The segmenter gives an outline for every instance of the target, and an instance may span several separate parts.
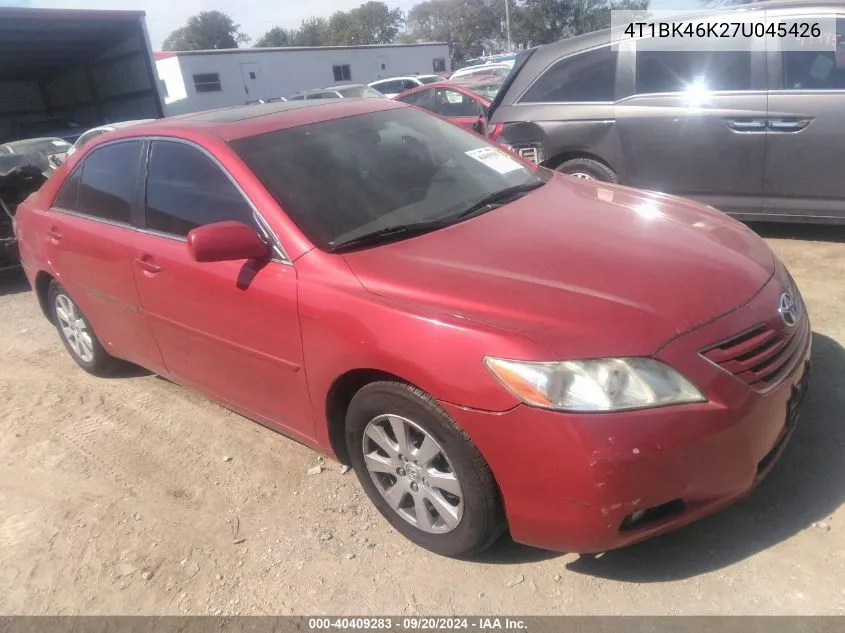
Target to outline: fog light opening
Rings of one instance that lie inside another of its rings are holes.
[[[639,509],[626,516],[620,525],[620,531],[625,531],[639,528],[647,524],[653,523],[681,513],[685,508],[684,502],[680,499],[676,499],[667,503],[647,509]]]

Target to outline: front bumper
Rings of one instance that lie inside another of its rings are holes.
[[[774,465],[792,434],[808,382],[811,341],[809,337],[791,372],[767,393],[759,393],[697,354],[708,343],[746,328],[764,310],[769,313],[778,288],[767,288],[743,309],[675,340],[656,356],[681,369],[708,397],[709,402],[619,413],[571,414],[538,409],[522,405],[503,413],[484,412],[447,404],[443,405],[476,443],[496,476],[503,496],[512,536],[518,542],[555,550],[582,553],[608,551],[681,527],[728,505],[751,492]]]

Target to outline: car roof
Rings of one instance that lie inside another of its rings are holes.
[[[30,144],[34,144],[54,142],[59,142],[63,144],[69,144],[66,140],[56,137],[37,137],[35,138],[23,139],[2,143],[3,146],[9,146],[14,148]]]
[[[300,100],[228,107],[153,120],[119,130],[113,138],[128,138],[139,136],[214,137],[227,141],[292,127],[407,106],[387,99],[350,98],[326,100]]]

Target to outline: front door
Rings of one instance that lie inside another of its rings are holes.
[[[141,157],[143,141],[122,141],[108,144],[93,150],[74,171],[62,188],[45,218],[45,249],[59,280],[88,319],[107,352],[155,371],[163,370],[162,359],[151,332],[143,316],[134,277],[133,265],[139,195],[142,181]]]
[[[769,105],[764,199],[763,210],[769,217],[788,216],[795,218],[845,218],[845,186],[842,181],[842,166],[845,161],[845,15],[836,19],[836,41],[823,39],[814,46],[806,43],[803,51],[787,40],[779,42],[784,50],[772,50],[769,55],[770,73],[773,84],[769,93]],[[794,23],[818,23],[833,31],[832,16],[808,15],[783,21],[788,31]],[[821,35],[832,37],[832,32]]]
[[[266,98],[264,85],[259,63],[242,63],[240,66],[247,103],[254,102]]]
[[[691,197],[727,212],[759,212],[764,175],[767,100],[764,50],[760,49],[708,51],[685,50],[666,46],[660,49],[652,43],[649,50],[637,50],[631,96],[621,99],[615,108],[624,184],[640,188]]]
[[[257,419],[307,439],[314,435],[305,377],[297,303],[297,280],[295,267],[282,261],[197,263],[190,257],[186,244],[187,233],[197,226],[224,220],[240,221],[262,231],[249,202],[219,165],[196,147],[183,143],[153,140],[148,161],[145,230],[140,237],[135,274],[142,306],[162,352],[169,375]]]

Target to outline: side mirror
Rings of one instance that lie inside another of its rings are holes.
[[[195,261],[203,263],[238,260],[265,259],[270,255],[270,248],[258,234],[255,230],[239,222],[233,221],[225,221],[210,224],[193,229],[187,236],[187,244],[190,255]]]

